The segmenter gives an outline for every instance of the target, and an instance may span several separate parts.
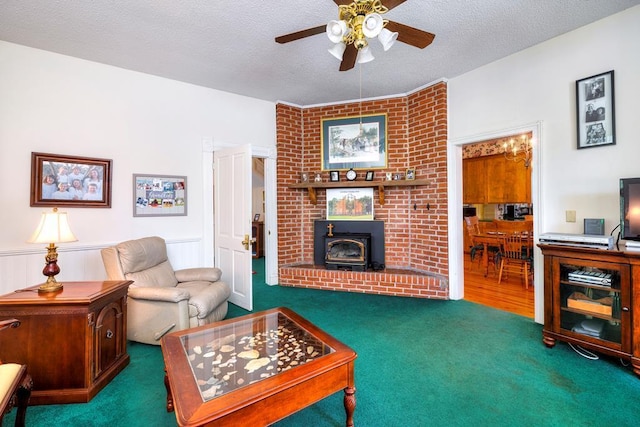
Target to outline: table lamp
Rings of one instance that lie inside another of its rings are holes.
[[[56,243],[72,242],[77,241],[69,226],[66,212],[58,212],[57,208],[53,208],[53,212],[43,212],[40,223],[30,239],[27,241],[30,243],[50,243],[47,248],[48,252],[45,258],[46,264],[43,270],[43,274],[47,277],[47,281],[37,289],[39,292],[46,293],[55,292],[62,289],[63,285],[56,281],[55,277],[60,271],[57,261],[58,257]]]

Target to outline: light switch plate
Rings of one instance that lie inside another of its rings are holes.
[[[567,210],[566,213],[566,222],[576,222],[576,211],[574,210]]]

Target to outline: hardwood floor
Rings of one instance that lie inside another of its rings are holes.
[[[493,268],[493,263],[489,267],[489,272],[486,278],[481,266],[476,262],[472,263],[468,253],[464,253],[464,299],[473,302],[501,310],[510,312],[530,318],[534,318],[534,291],[532,280],[527,291],[525,288],[524,283],[520,276],[512,274],[506,279],[503,277],[501,284],[498,286],[498,270]]]

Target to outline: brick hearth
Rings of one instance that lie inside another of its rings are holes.
[[[444,277],[428,273],[411,270],[389,269],[379,272],[328,271],[325,267],[306,264],[285,266],[280,267],[280,285],[285,286],[367,293],[397,296],[405,296],[442,299],[448,299],[448,279]]]

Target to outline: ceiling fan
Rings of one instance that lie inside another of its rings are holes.
[[[385,13],[401,4],[407,0],[333,0],[339,6],[339,20],[332,20],[327,24],[276,37],[275,41],[282,44],[326,32],[328,37],[335,45],[328,51],[333,55],[341,60],[340,71],[346,71],[353,68],[356,62],[361,63],[368,62],[374,59],[368,47],[368,41],[377,37],[386,52],[396,40],[422,49],[431,44],[435,37],[434,34],[399,23],[382,18]]]

